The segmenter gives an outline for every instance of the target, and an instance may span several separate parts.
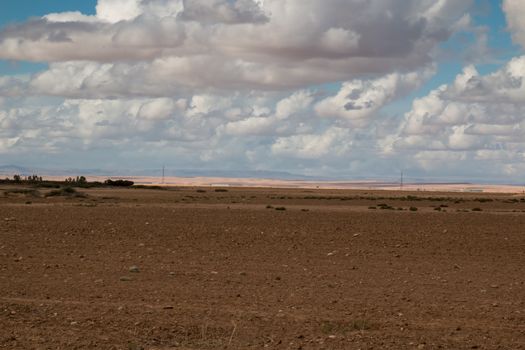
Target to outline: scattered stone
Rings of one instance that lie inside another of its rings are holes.
[[[137,266],[132,266],[129,268],[129,272],[134,273],[139,273],[140,271],[139,267]]]
[[[120,276],[120,281],[124,281],[125,282],[134,280],[130,277],[126,276],[122,276],[121,278]]]
[[[164,306],[163,309],[166,310],[172,310],[175,308],[172,306]]]

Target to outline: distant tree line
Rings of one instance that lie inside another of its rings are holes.
[[[113,180],[109,179],[105,181],[104,184],[109,186],[124,187],[130,187],[134,185],[134,183],[133,181],[125,180]]]
[[[83,176],[78,176],[75,178],[70,177],[65,179],[65,182],[68,184],[78,184],[83,185],[81,184],[86,184],[88,183],[86,178]]]
[[[37,175],[23,176],[19,174],[15,174],[12,179],[8,178],[0,179],[0,183],[7,184],[22,184],[35,185],[39,187],[54,187],[58,188],[62,185],[66,186],[81,187],[101,187],[105,186],[124,187],[130,187],[135,185],[133,181],[119,179],[117,180],[107,179],[104,183],[96,181],[94,182],[88,182],[85,176],[68,177],[63,181],[57,181],[45,180],[40,176]]]
[[[6,183],[25,183],[34,184],[43,182],[43,178],[41,176],[35,175],[26,176],[24,177],[18,174],[15,174],[12,179],[7,178],[3,180],[0,180],[1,182]]]

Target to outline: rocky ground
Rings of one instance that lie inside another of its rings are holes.
[[[525,349],[525,198],[513,195],[463,194],[415,192],[334,191],[255,189],[174,188],[169,190],[127,189],[99,189],[64,191],[49,196],[50,190],[4,186],[0,191],[0,348],[7,349],[456,349]]]

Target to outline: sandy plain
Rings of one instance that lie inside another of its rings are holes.
[[[525,198],[518,194],[299,189],[173,187],[168,190],[136,189],[79,189],[76,195],[45,197],[47,190],[27,191],[0,185],[0,348],[7,349],[364,349],[525,349]]]
[[[210,187],[237,187],[260,188],[303,189],[348,190],[361,190],[412,191],[483,193],[504,193],[525,194],[525,185],[470,183],[430,182],[405,182],[402,187],[399,180],[395,182],[371,180],[326,181],[316,180],[290,180],[254,178],[208,177],[176,177],[168,176],[164,178],[152,176],[109,176],[113,179],[125,179],[133,181],[139,185],[160,185],[168,187],[193,187],[197,186]],[[68,176],[44,175],[45,179],[57,181],[62,181]],[[104,182],[108,176],[87,176],[88,181],[95,181]],[[12,177],[12,174],[0,174],[0,178]]]

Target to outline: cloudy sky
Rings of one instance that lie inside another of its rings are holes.
[[[525,0],[75,0],[2,0],[0,15],[0,163],[43,168],[69,168],[138,169],[159,167],[164,163],[173,169],[274,170],[307,175],[349,178],[397,176],[400,170],[418,178],[525,182]]]

